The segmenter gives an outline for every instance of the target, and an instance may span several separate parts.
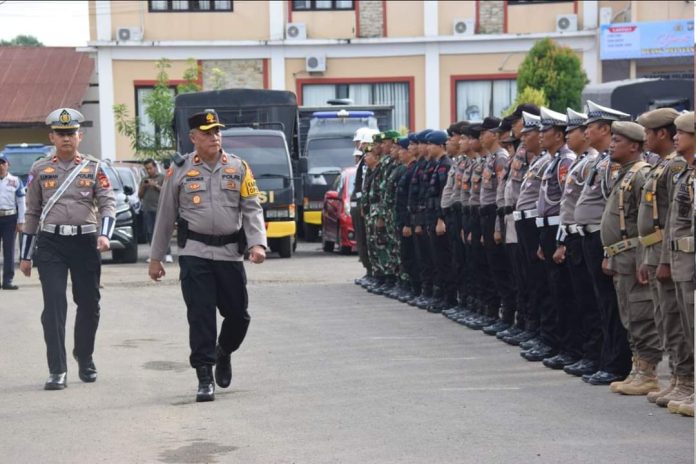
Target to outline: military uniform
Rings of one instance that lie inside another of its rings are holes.
[[[417,163],[414,158],[406,167],[402,165],[403,171],[399,177],[396,185],[395,206],[395,233],[399,235],[400,270],[406,279],[406,293],[400,297],[400,301],[405,302],[419,295],[421,290],[420,274],[418,270],[411,217],[408,207],[408,203],[409,187],[416,168]],[[411,228],[412,234],[407,237],[402,235],[402,232],[405,227]],[[411,140],[407,139],[407,143],[413,143]]]
[[[97,248],[98,236],[110,237],[115,225],[115,197],[109,180],[100,166],[100,161],[90,156],[77,153],[77,145],[71,158],[65,159],[56,155],[37,161],[31,168],[28,179],[26,206],[26,219],[22,240],[21,257],[23,261],[34,260],[37,265],[43,293],[44,307],[41,317],[47,349],[47,358],[50,376],[45,389],[64,389],[67,369],[65,345],[65,327],[67,311],[66,289],[68,273],[71,277],[73,298],[77,306],[75,322],[75,344],[72,355],[78,360],[80,378],[86,382],[95,382],[97,373],[92,357],[100,314],[100,291],[101,256]],[[46,121],[57,137],[76,136],[83,117],[78,111],[66,108],[51,112]],[[34,241],[37,248],[33,252]]]
[[[13,282],[15,271],[14,267],[15,249],[15,238],[18,224],[24,224],[26,207],[25,202],[25,188],[20,178],[13,175],[8,171],[6,175],[0,179],[0,241],[2,241],[3,266],[2,275],[2,284],[0,287],[6,290],[14,290],[19,288]],[[8,160],[0,153],[0,163],[5,163],[9,164]]]
[[[356,167],[356,172],[353,190],[351,194],[350,203],[351,208],[350,213],[356,236],[356,246],[360,261],[366,271],[365,277],[356,280],[356,283],[361,284],[363,279],[367,278],[372,276],[372,271],[367,254],[366,238],[364,217],[362,216],[360,202],[363,192],[363,181],[367,169],[364,162],[364,155],[358,163]]]

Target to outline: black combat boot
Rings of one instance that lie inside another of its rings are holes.
[[[196,398],[196,402],[201,402],[214,401],[215,397],[215,386],[213,380],[213,366],[209,365],[196,367],[196,371],[199,382]]]
[[[225,353],[223,349],[218,345],[216,349],[215,381],[220,388],[227,388],[231,383],[232,375],[231,360],[231,356],[229,353]]]

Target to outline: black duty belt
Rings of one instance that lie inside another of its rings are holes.
[[[188,229],[187,238],[200,242],[210,246],[223,246],[227,245],[231,243],[237,243],[239,240],[239,233],[237,232],[228,235],[224,235],[218,236],[199,233]]]
[[[480,209],[480,216],[483,217],[496,216],[497,210],[497,205],[493,204],[489,204],[489,205],[482,206]]]

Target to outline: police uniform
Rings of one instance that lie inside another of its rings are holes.
[[[408,201],[409,189],[416,167],[417,160],[415,158],[406,166],[401,166],[404,170],[398,179],[396,187],[395,204],[395,223],[396,233],[400,236],[399,245],[399,249],[401,268],[401,273],[406,275],[406,291],[399,297],[399,301],[406,302],[418,296],[421,290],[421,285],[416,256],[413,234],[413,227],[408,207]],[[412,135],[399,139],[400,146],[406,150],[411,143],[415,143]],[[402,235],[402,232],[405,227],[411,228],[412,234],[407,237]]]
[[[67,310],[66,289],[68,273],[71,277],[73,298],[77,306],[75,324],[75,342],[73,353],[78,362],[80,378],[86,382],[95,382],[97,374],[92,358],[100,313],[100,296],[99,287],[101,267],[100,253],[97,248],[98,236],[111,237],[115,223],[115,197],[109,180],[100,166],[98,159],[75,152],[72,158],[65,160],[56,155],[37,161],[31,168],[28,179],[26,219],[21,246],[21,259],[25,261],[34,260],[37,265],[43,293],[44,307],[41,317],[47,349],[47,357],[50,374],[45,389],[63,389],[66,385],[67,362],[65,348],[65,327]],[[55,135],[76,134],[84,117],[74,109],[62,108],[50,113],[46,120]]]
[[[693,355],[682,327],[680,313],[677,303],[675,286],[672,280],[662,282],[657,280],[656,271],[664,247],[670,245],[664,243],[663,238],[665,233],[667,214],[675,184],[674,179],[687,168],[686,161],[675,152],[663,153],[664,157],[649,171],[641,194],[638,215],[638,232],[643,251],[641,263],[647,270],[649,285],[651,291],[655,323],[660,339],[660,344],[668,355],[672,377],[670,387],[674,388],[679,380],[682,384],[685,380],[693,381],[693,372],[694,368]],[[643,114],[635,121],[647,129],[654,130],[673,125],[679,113],[671,108],[661,108]]]
[[[655,366],[662,358],[659,339],[655,325],[651,296],[649,287],[638,282],[636,274],[641,248],[638,233],[637,221],[641,192],[649,166],[646,162],[639,159],[621,165],[603,214],[601,222],[601,236],[608,268],[614,273],[613,280],[617,295],[621,320],[628,333],[628,338],[636,371],[629,382],[625,382],[611,386],[614,391],[627,394],[647,394],[646,388],[656,388]],[[619,135],[635,142],[643,142],[645,136],[643,127],[633,122],[615,121],[612,125],[612,134]]]
[[[2,284],[0,288],[7,290],[14,290],[18,288],[13,282],[15,272],[14,267],[15,235],[16,237],[17,224],[24,224],[25,220],[25,189],[23,183],[18,177],[13,175],[8,171],[7,175],[0,179],[0,241],[2,241],[3,263]],[[0,153],[0,163],[10,164],[7,159]]]
[[[189,322],[190,365],[197,370],[199,381],[199,401],[212,400],[209,390],[212,386],[212,366],[216,365],[215,379],[221,387],[229,386],[229,379],[225,382],[220,372],[229,367],[229,355],[238,349],[246,335],[250,320],[243,259],[245,252],[255,246],[267,247],[267,243],[262,209],[258,197],[258,191],[252,172],[247,163],[235,156],[221,151],[212,167],[195,152],[185,155],[180,165],[173,164],[167,172],[161,194],[150,256],[152,262],[160,262],[164,258],[176,221],[181,285]],[[207,110],[189,117],[189,128],[203,131],[223,127],[214,111]],[[216,348],[216,307],[223,318]]]

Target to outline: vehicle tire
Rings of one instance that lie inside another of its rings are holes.
[[[290,258],[292,255],[292,247],[293,237],[289,236],[278,240],[277,244],[277,251],[281,258]]]
[[[341,254],[344,255],[350,255],[352,251],[352,247],[350,246],[341,246],[340,251]]]
[[[114,262],[125,263],[133,263],[137,262],[138,254],[138,248],[137,241],[134,241],[130,246],[122,250],[113,250],[112,254]]]
[[[297,246],[297,238],[296,236],[292,238],[292,251],[295,252],[296,252]]]
[[[330,241],[323,240],[322,243],[324,252],[330,253],[334,251],[335,243]]]
[[[306,223],[304,224],[303,225],[304,233],[304,237],[305,241],[310,242],[316,242],[318,238],[318,227],[312,224],[308,224]]]

